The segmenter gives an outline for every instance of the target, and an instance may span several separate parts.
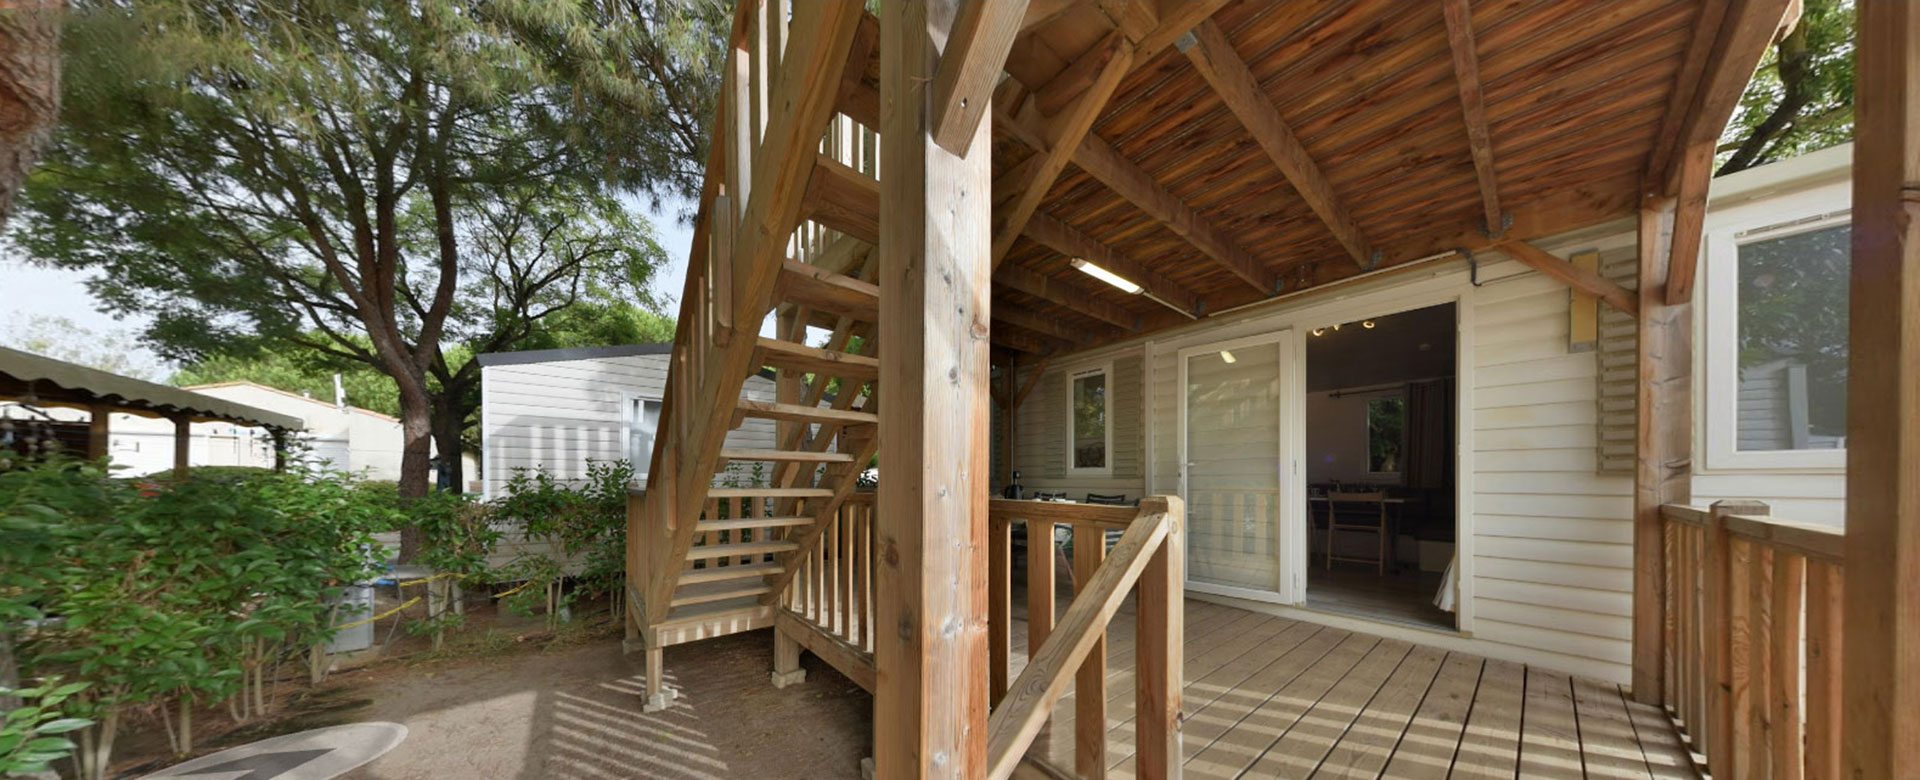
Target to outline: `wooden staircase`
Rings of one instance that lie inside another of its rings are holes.
[[[648,709],[663,707],[672,699],[662,682],[664,647],[771,626],[794,573],[821,542],[822,518],[834,518],[879,446],[876,385],[880,373],[873,327],[880,308],[871,228],[879,222],[873,134],[836,110],[843,74],[858,79],[872,58],[872,20],[857,3],[796,3],[789,19],[742,12],[717,120],[667,383],[645,490],[629,497],[628,565],[628,648],[647,651]],[[771,370],[776,388],[773,399],[743,395],[749,377]],[[742,426],[773,430],[772,442],[742,434]],[[777,319],[775,333],[761,335],[769,315]]]

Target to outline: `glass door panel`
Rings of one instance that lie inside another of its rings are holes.
[[[1283,412],[1281,345],[1277,340],[1257,343],[1234,343],[1222,349],[1209,348],[1184,355],[1185,406],[1184,481],[1188,518],[1188,577],[1195,582],[1270,593],[1282,592],[1281,416]]]

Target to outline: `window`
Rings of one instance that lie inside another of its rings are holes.
[[[1785,199],[1775,198],[1729,210],[1708,236],[1703,303],[1706,310],[1705,393],[1703,404],[1708,468],[1843,468],[1845,463],[1848,350],[1850,231],[1845,209],[1845,184]]]
[[[623,400],[623,429],[624,457],[631,463],[636,477],[644,479],[650,466],[661,406],[660,401],[648,399],[632,394],[626,394]]]
[[[1367,407],[1368,473],[1398,474],[1401,470],[1404,436],[1405,398],[1397,397],[1369,399]]]
[[[1741,451],[1841,449],[1846,433],[1850,236],[1850,225],[1842,224],[1786,235],[1762,238],[1740,244],[1737,251],[1737,361],[1738,401],[1736,448]]]
[[[1070,417],[1069,424],[1069,472],[1106,474],[1111,472],[1111,439],[1112,419],[1109,410],[1110,367],[1102,367],[1070,373],[1069,396]]]

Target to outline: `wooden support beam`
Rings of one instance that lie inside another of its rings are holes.
[[[994,268],[999,266],[1085,137],[1133,62],[1133,45],[1116,33],[1061,76],[1068,77],[1083,69],[1083,62],[1098,66],[1085,68],[1093,71],[1091,83],[1076,89],[1077,95],[1061,114],[1044,129],[1042,138],[1046,146],[1038,151],[1038,162],[1024,170],[1025,178],[1013,185],[1019,194],[998,226],[992,249]],[[1043,87],[1039,97],[1049,94]]]
[[[1920,770],[1920,477],[1920,317],[1920,40],[1920,4],[1870,1],[1858,3],[1850,304],[1847,427],[1842,776],[1851,778],[1906,777]]]
[[[1196,213],[1184,202],[1098,136],[1090,133],[1074,156],[1074,163],[1106,184],[1118,194],[1186,240],[1199,250],[1255,289],[1270,295],[1278,290],[1280,283],[1278,273],[1249,254],[1210,222]]]
[[[937,144],[958,156],[969,152],[962,144],[971,142],[981,121],[987,114],[993,89],[998,83],[1015,38],[1019,32],[1027,10],[1028,0],[972,0],[961,6],[948,46],[942,54],[934,80],[933,136]]]
[[[1027,222],[1025,233],[1027,237],[1069,257],[1082,258],[1139,285],[1155,300],[1190,317],[1197,316],[1202,312],[1201,299],[1190,290],[1153,270],[1145,264],[1121,253],[1043,212],[1035,211]]]
[[[957,10],[950,1],[891,5],[881,19],[882,186],[880,256],[882,381],[888,398],[880,413],[886,442],[879,468],[892,476],[878,490],[875,530],[877,534],[875,661],[881,677],[874,695],[876,778],[981,777],[986,771],[986,727],[989,704],[987,560],[989,326],[991,299],[991,151],[984,122],[955,156],[933,138],[933,80]]]
[[[1013,398],[1013,406],[1016,410],[1036,386],[1043,375],[1051,358],[1047,356],[1035,365],[1029,378],[1020,388]]]
[[[1493,244],[1490,248],[1497,250],[1520,262],[1566,283],[1583,292],[1597,296],[1619,310],[1632,314],[1640,311],[1642,302],[1636,298],[1635,293],[1596,273],[1576,266],[1525,241],[1511,240]]]
[[[991,328],[991,342],[996,345],[1035,355],[1046,355],[1073,347],[1072,343],[1010,325],[996,318]]]
[[[189,475],[190,465],[191,419],[184,416],[171,418],[174,424],[173,449],[173,476],[177,479],[184,479]]]
[[[1304,148],[1256,78],[1216,24],[1209,20],[1194,27],[1191,38],[1182,38],[1177,45],[1245,127],[1303,199],[1362,269],[1371,270],[1377,263],[1370,244],[1320,168]]]
[[[1746,0],[1733,3],[1719,25],[1720,33],[1704,69],[1692,109],[1680,130],[1677,166],[1667,173],[1668,192],[1677,198],[1671,265],[1664,284],[1666,301],[1673,305],[1690,299],[1695,276],[1714,156],[1721,134],[1756,67],[1772,41],[1792,0]]]
[[[1664,589],[1665,543],[1661,506],[1668,503],[1685,503],[1691,498],[1691,304],[1666,305],[1657,286],[1645,283],[1637,292],[1637,417],[1633,539],[1635,606],[1632,626],[1633,696],[1642,703],[1659,704],[1665,677],[1662,642],[1666,625]],[[1667,201],[1644,205],[1639,215],[1639,279],[1648,280],[1665,277],[1673,218],[1673,203]]]
[[[1074,345],[1087,341],[1089,337],[1088,333],[1023,308],[1011,306],[996,306],[991,319],[997,324],[1004,323],[1060,341],[1063,345]]]
[[[1077,312],[1089,315],[1130,331],[1139,330],[1142,319],[1139,315],[1103,301],[1075,285],[1035,272],[1014,264],[1008,264],[994,270],[994,280],[1010,289],[1047,300]]]
[[[1499,198],[1490,133],[1484,103],[1484,95],[1479,73],[1477,52],[1468,0],[1442,0],[1442,6],[1465,125],[1486,221],[1486,231],[1491,238],[1504,233],[1504,221]]]
[[[94,404],[89,407],[89,425],[85,456],[88,461],[97,461],[109,455],[111,407],[103,404]]]

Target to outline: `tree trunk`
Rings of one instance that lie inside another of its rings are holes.
[[[396,377],[400,388],[400,405],[402,428],[402,456],[398,492],[403,503],[426,496],[431,486],[431,401],[418,377],[409,382],[407,378]],[[417,556],[421,542],[418,527],[409,522],[401,528],[401,548],[398,560],[402,563],[412,562]]]
[[[0,225],[11,212],[15,194],[53,130],[59,107],[60,83],[59,30],[64,0],[27,0],[23,3],[9,3],[10,9],[0,13]]]
[[[437,456],[449,475],[453,493],[465,492],[465,476],[462,458],[463,452],[462,434],[465,420],[465,413],[454,396],[443,391],[433,397],[432,429],[433,441],[437,449]]]

